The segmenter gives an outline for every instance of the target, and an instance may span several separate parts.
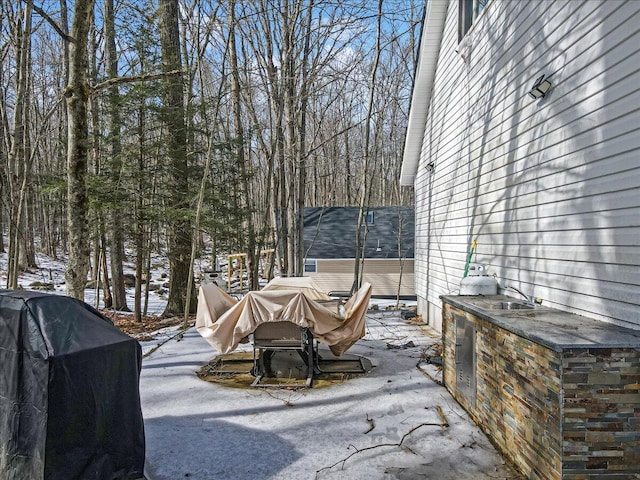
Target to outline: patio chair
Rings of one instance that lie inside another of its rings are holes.
[[[311,387],[313,376],[317,362],[317,344],[310,329],[287,321],[264,322],[258,326],[253,333],[253,358],[254,364],[253,373],[256,378],[250,386],[257,387],[267,387],[271,386],[286,387],[300,387],[300,383],[265,383],[262,378],[272,376],[271,365],[271,360],[277,351],[294,351],[300,355],[306,367],[306,382],[303,386]]]

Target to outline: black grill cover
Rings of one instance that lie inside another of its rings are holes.
[[[34,292],[0,290],[0,480],[142,479],[145,453],[144,432],[139,393],[139,377],[141,366],[141,348],[137,341],[122,332],[96,310],[84,303],[69,297]]]

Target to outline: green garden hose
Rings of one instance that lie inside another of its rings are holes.
[[[471,246],[471,247],[466,263],[463,278],[466,278],[468,275],[470,265],[472,257],[475,251],[477,244],[477,240],[473,240]]]

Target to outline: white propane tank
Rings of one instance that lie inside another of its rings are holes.
[[[482,265],[471,265],[470,267],[468,276],[462,279],[460,286],[460,295],[497,295],[498,291],[498,282],[494,277],[486,275],[486,266]]]

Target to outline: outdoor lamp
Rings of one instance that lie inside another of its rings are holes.
[[[551,82],[544,78],[544,74],[538,78],[535,82],[532,88],[528,94],[534,99],[541,98],[545,96],[551,86]]]

